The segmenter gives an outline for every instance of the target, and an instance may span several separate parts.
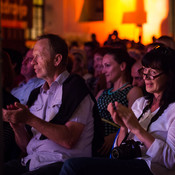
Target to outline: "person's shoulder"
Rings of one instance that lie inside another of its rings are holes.
[[[148,100],[146,100],[144,96],[137,98],[133,104],[132,106],[132,110],[134,108],[144,108],[147,104]]]
[[[141,97],[140,97],[135,101],[138,103],[145,103],[146,101],[146,104],[148,100],[143,96]]]
[[[46,81],[40,78],[35,77],[31,78],[28,82],[32,82],[35,83],[40,82],[44,82]]]
[[[172,103],[171,102],[167,108],[167,110],[171,111],[175,111],[175,102]]]
[[[143,110],[147,104],[147,99],[146,101],[145,97],[141,97],[137,99],[136,99],[131,108],[134,113],[137,117],[139,117],[143,111]]]
[[[136,86],[133,86],[128,93],[127,98],[129,99],[127,100],[131,99],[135,100],[134,101],[140,97],[144,96],[143,95],[143,93],[142,89]]]
[[[162,115],[164,115],[164,120],[166,120],[166,122],[170,123],[174,121],[175,119],[175,102],[171,103],[170,103],[166,109],[164,111]]]
[[[96,100],[98,100],[98,99],[102,94],[104,90],[105,89],[103,89],[99,91],[96,96]]]
[[[66,80],[65,79],[64,83],[77,82],[77,81],[80,82],[85,82],[85,81],[80,75],[72,73],[73,74],[70,74]]]
[[[63,82],[63,92],[67,93],[68,94],[75,95],[86,94],[90,93],[90,92],[86,84],[84,79],[80,76],[75,74],[70,74],[68,78]]]
[[[14,96],[19,96],[21,94],[21,90],[22,91],[26,88],[25,83],[21,83],[18,87],[13,87],[15,88],[11,89],[11,94]]]
[[[129,92],[129,93],[134,94],[143,94],[142,89],[140,87],[136,86],[132,86],[132,87]]]

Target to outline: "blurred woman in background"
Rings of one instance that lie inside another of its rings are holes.
[[[126,50],[124,50],[120,48],[111,48],[104,56],[102,61],[103,63],[103,72],[106,78],[106,82],[113,84],[112,88],[104,89],[99,92],[96,96],[99,113],[101,117],[104,122],[105,132],[105,142],[104,144],[99,151],[102,156],[108,156],[110,152],[117,132],[119,128],[119,126],[114,123],[110,114],[107,110],[107,107],[110,102],[114,103],[116,101],[130,108],[134,101],[138,98],[142,96],[142,90],[138,87],[132,87],[131,68],[132,66],[135,61],[134,59],[130,57]]]

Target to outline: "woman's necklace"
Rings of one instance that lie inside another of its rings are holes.
[[[118,91],[123,88],[129,84],[129,82],[126,83],[115,91],[113,92],[112,93],[113,88],[109,89],[108,91],[108,95],[110,95]]]

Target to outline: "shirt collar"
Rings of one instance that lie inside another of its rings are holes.
[[[55,85],[62,85],[66,79],[67,79],[70,74],[68,71],[63,71],[56,79],[54,82],[53,81],[50,88]],[[41,92],[46,89],[45,87],[47,86],[47,82],[45,82],[42,86],[40,90],[40,92]]]
[[[59,84],[63,84],[63,82],[67,79],[70,74],[68,71],[66,71],[62,72],[56,79],[55,82],[57,82]]]

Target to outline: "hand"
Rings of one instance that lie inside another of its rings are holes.
[[[15,105],[11,104],[6,106],[8,110],[14,110],[18,109]]]
[[[113,104],[111,103],[110,102],[107,108],[107,109],[110,113],[112,118],[115,123],[122,127],[126,127],[121,118],[119,117],[118,112],[115,108],[114,110]],[[117,109],[117,106],[116,107]]]
[[[129,130],[133,133],[136,131],[134,130],[137,130],[141,128],[141,127],[137,119],[132,110],[128,108],[117,102],[115,102],[115,105],[117,109],[117,113],[120,119]],[[114,119],[115,121],[115,118]]]
[[[28,117],[29,115],[28,114],[30,113],[27,107],[27,106],[21,104],[17,102],[15,102],[14,105],[11,105],[7,106],[7,110],[5,109],[3,109],[3,120],[12,124],[17,124],[21,123],[21,124],[23,123],[24,125],[27,121],[29,117]]]
[[[9,118],[10,116],[6,114],[5,110],[6,112],[6,110],[3,109],[3,121],[9,122]],[[12,104],[8,105],[6,107],[7,110],[14,110],[19,108],[16,107]]]
[[[111,133],[113,134],[109,134],[109,135],[104,137],[104,143],[100,149],[97,151],[101,154],[99,155],[106,156],[107,156],[109,152],[110,152],[113,145],[115,139],[116,133]]]

